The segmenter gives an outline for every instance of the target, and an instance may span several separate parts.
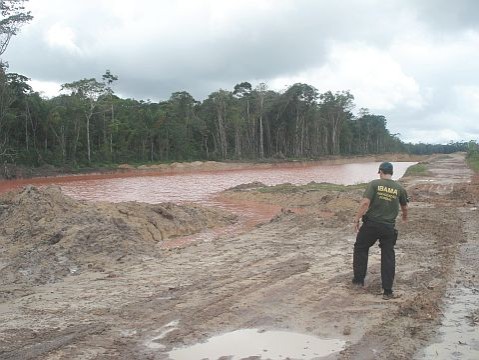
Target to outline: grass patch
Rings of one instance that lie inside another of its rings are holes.
[[[423,163],[418,163],[418,164],[410,166],[406,171],[404,175],[405,176],[426,176],[430,173],[429,172],[426,165]]]
[[[335,184],[329,183],[318,183],[312,182],[305,185],[295,185],[290,183],[280,184],[279,185],[263,187],[257,190],[261,193],[301,193],[313,191],[337,191],[342,192],[359,189],[364,190],[368,184],[342,185]]]
[[[468,155],[467,160],[468,165],[473,171],[478,172],[479,172],[479,154],[477,153],[472,153]]]

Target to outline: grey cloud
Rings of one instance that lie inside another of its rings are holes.
[[[62,21],[73,28],[81,35],[78,41],[80,47],[93,52],[92,56],[71,56],[63,51],[50,50],[38,37],[44,30],[37,27],[33,32],[38,38],[31,36],[13,44],[19,46],[13,54],[11,63],[22,69],[29,69],[32,77],[60,77],[60,73],[64,72],[62,79],[71,77],[69,81],[90,76],[104,68],[116,68],[120,76],[134,70],[136,78],[146,80],[152,78],[162,83],[175,83],[175,79],[186,78],[192,83],[209,79],[224,81],[241,81],[252,78],[271,78],[291,75],[319,64],[323,62],[328,45],[334,41],[361,41],[381,44],[390,42],[396,29],[390,19],[402,9],[393,3],[371,1],[334,3],[302,0],[293,2],[293,7],[290,11],[279,14],[279,18],[264,18],[260,22],[239,24],[240,32],[222,34],[220,38],[211,38],[211,34],[201,33],[205,29],[194,25],[185,31],[194,33],[189,43],[177,44],[189,37],[173,32],[166,39],[155,39],[155,34],[145,34],[141,39],[129,38],[127,33],[118,43],[101,37],[107,29],[122,28],[119,20],[110,15],[104,5],[94,11],[92,7],[80,11],[77,5],[73,10],[83,15],[81,24],[72,12]],[[30,54],[38,54],[34,65],[30,61]],[[145,47],[136,46],[135,43],[145,41]]]
[[[416,8],[420,20],[432,26],[437,30],[441,32],[446,32],[451,30],[478,29],[479,27],[479,2],[475,0],[457,0],[453,1],[447,0],[423,0],[419,1],[415,0],[408,0],[412,7]]]
[[[125,23],[107,7],[113,2],[90,1],[68,2],[68,9],[63,12],[65,1],[29,0],[40,6],[50,6],[52,13],[44,20],[36,19],[13,40],[5,55],[11,66],[11,70],[35,79],[63,83],[91,77],[100,78],[107,68],[120,77],[115,87],[116,91],[126,97],[156,101],[168,98],[174,91],[188,91],[199,101],[220,88],[231,89],[240,81],[271,81],[275,78],[293,76],[303,71],[324,66],[331,45],[355,42],[386,50],[405,30],[410,21],[417,20],[434,34],[456,36],[461,30],[478,28],[479,1],[467,0],[450,1],[442,0],[406,0],[388,1],[372,0],[331,2],[310,0],[278,1],[271,14],[258,12],[230,18],[232,23],[219,30],[212,30],[208,25],[207,9],[186,20],[181,16],[169,23],[169,12],[176,2],[150,1],[137,1],[135,9],[155,15],[147,17],[150,24],[144,28],[125,29]],[[457,111],[450,95],[453,84],[474,85],[479,83],[479,60],[458,56],[452,65],[420,63],[414,57],[408,58],[403,70],[406,75],[414,77],[422,89],[433,88],[433,98],[420,110],[404,107],[386,113],[393,133],[432,128],[421,119],[431,118],[433,113]],[[85,51],[81,54],[70,53],[65,49],[49,47],[42,37],[47,28],[55,23],[72,27],[77,35],[77,45]],[[166,29],[156,30],[166,23],[170,24]],[[170,16],[182,15],[174,12]]]
[[[102,35],[106,30],[121,26],[120,22],[108,13],[106,8],[101,6],[94,11],[91,7],[85,10],[75,6],[66,18],[58,20],[71,27],[81,36],[78,40],[78,46],[105,56],[94,60],[87,56],[73,56],[49,49],[41,40],[33,38],[23,39],[11,60],[20,69],[29,69],[30,76],[38,78],[45,77],[64,78],[74,76],[69,81],[89,76],[105,67],[118,68],[117,72],[135,70],[137,78],[146,81],[152,77],[156,82],[175,85],[175,78],[188,78],[192,85],[197,81],[203,82],[207,78],[217,81],[242,81],[252,78],[272,78],[280,76],[287,76],[316,65],[324,60],[327,44],[334,39],[348,39],[381,38],[389,31],[385,28],[380,32],[374,30],[369,26],[371,13],[367,8],[354,2],[345,5],[341,3],[333,5],[320,2],[302,0],[294,2],[292,10],[280,14],[276,17],[266,18],[254,22],[248,21],[238,25],[240,31],[222,34],[217,38],[211,38],[211,34],[205,33],[193,34],[191,44],[176,44],[174,38],[181,40],[185,38],[174,29],[167,39],[156,40],[153,34],[145,34],[146,39],[123,38],[120,43],[109,43],[110,39],[103,39]],[[36,65],[26,64],[27,60],[26,53],[36,53],[41,54]],[[204,31],[203,27],[194,25],[185,31]],[[146,41],[144,48],[135,46],[136,42]],[[34,34],[41,34],[45,29],[36,28]],[[386,17],[380,16],[375,21],[377,25]],[[114,57],[105,52],[113,50]],[[81,24],[77,19],[81,14]],[[379,5],[379,10],[385,6]]]

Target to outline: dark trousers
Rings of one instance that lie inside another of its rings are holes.
[[[354,246],[353,263],[353,267],[354,277],[353,282],[358,283],[364,283],[364,279],[366,275],[368,262],[368,256],[369,248],[375,244],[378,239],[381,250],[381,272],[382,288],[387,292],[391,292],[395,274],[395,252],[394,248],[397,237],[397,232],[392,225],[388,225],[367,221],[361,227],[358,232]]]

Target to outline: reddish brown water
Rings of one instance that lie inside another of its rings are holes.
[[[238,215],[240,220],[234,225],[225,228],[209,230],[191,236],[172,239],[164,242],[161,246],[168,248],[182,246],[198,240],[209,241],[225,233],[239,233],[251,228],[259,223],[267,222],[282,209],[275,205],[218,200],[216,194],[224,190],[238,185],[258,181],[270,186],[283,183],[304,184],[314,181],[348,185],[367,182],[378,177],[377,172],[379,163],[369,162],[343,165],[287,164],[265,169],[256,168],[216,171],[201,171],[177,173],[134,173],[100,174],[60,177],[26,179],[0,182],[0,193],[31,184],[40,187],[51,185],[59,185],[64,193],[78,199],[94,201],[108,201],[112,202],[135,201],[150,203],[173,202],[177,203],[194,202],[221,207]],[[394,179],[400,178],[408,167],[416,163],[408,162],[394,163],[395,169]]]
[[[287,164],[266,169],[255,168],[235,170],[171,173],[141,174],[137,173],[121,174],[104,174],[26,179],[0,182],[0,193],[31,184],[37,186],[43,186],[55,184],[61,186],[64,193],[78,199],[82,199],[94,201],[108,201],[112,202],[135,201],[151,203],[172,202],[178,203],[189,201],[211,204],[212,195],[226,189],[242,184],[258,181],[268,185],[274,185],[283,183],[304,184],[314,181],[348,185],[367,182],[377,177],[377,170],[379,163],[370,162],[341,165],[320,165],[308,164],[292,166]],[[396,162],[394,179],[401,177],[406,169],[414,163],[410,162]]]

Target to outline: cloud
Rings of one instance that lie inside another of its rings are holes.
[[[34,90],[34,91],[38,92],[43,96],[49,98],[59,95],[57,94],[60,92],[61,84],[55,82],[45,81],[33,80],[31,80],[27,82]]]
[[[479,12],[479,3],[475,0],[457,0],[453,1],[445,0],[423,0],[419,1],[413,0],[407,0],[419,20],[424,22],[433,28],[434,32],[441,34],[447,33],[453,31],[461,31],[471,29],[479,29],[479,19],[477,15]]]
[[[48,28],[45,34],[45,40],[50,47],[64,49],[76,55],[81,54],[81,50],[80,49],[75,42],[75,32],[70,27],[57,23]]]
[[[372,110],[384,111],[393,109],[398,106],[405,106],[413,108],[421,108],[424,102],[424,98],[419,85],[414,78],[404,73],[401,65],[392,58],[387,52],[359,43],[339,44],[333,46],[325,64],[320,67],[308,70],[294,77],[274,79],[272,83],[274,87],[279,88],[284,85],[299,82],[308,83],[323,91],[331,90],[333,91],[350,90],[355,97],[355,101],[358,107],[366,107]]]
[[[320,91],[351,90],[358,107],[368,107],[372,112],[387,116],[391,132],[399,132],[406,137],[428,136],[432,141],[449,136],[467,137],[478,132],[478,126],[470,120],[476,116],[475,89],[479,82],[479,2],[471,0],[395,0],[389,1],[371,0],[334,2],[306,0],[187,0],[167,1],[137,0],[133,6],[131,2],[112,0],[65,1],[61,0],[29,0],[27,4],[35,18],[13,40],[5,54],[12,71],[21,73],[37,81],[60,84],[90,77],[100,78],[107,68],[119,77],[114,90],[124,96],[155,101],[168,98],[172,92],[185,90],[200,101],[219,88],[232,90],[235,84],[245,81],[253,83],[266,82],[270,87],[281,90],[295,82],[303,82],[316,86]],[[453,123],[439,127],[436,119],[455,119]]]
[[[471,116],[478,117],[479,115],[479,85],[472,86],[466,85],[458,85],[453,87],[453,91],[455,96],[454,100],[456,105],[456,110],[465,109]],[[475,122],[477,121],[475,118]]]
[[[451,129],[437,129],[433,130],[415,130],[409,131],[405,138],[403,135],[403,140],[407,143],[428,143],[427,139],[434,138],[436,143],[442,144],[446,144],[452,142],[459,142],[464,140],[461,134]]]
[[[391,32],[382,17],[375,21],[384,29],[379,33],[369,27],[368,9],[362,4],[351,3],[347,5],[302,0],[248,1],[217,0],[201,1],[186,0],[157,2],[140,0],[133,6],[129,3],[109,0],[97,1],[68,2],[68,12],[63,2],[58,0],[31,0],[32,12],[37,17],[20,36],[26,42],[14,45],[31,47],[37,35],[61,20],[69,35],[78,35],[73,42],[72,36],[62,41],[79,50],[83,56],[68,59],[76,73],[67,68],[68,75],[78,78],[91,76],[109,67],[122,78],[134,70],[138,79],[155,78],[164,91],[178,90],[175,79],[188,76],[192,88],[198,89],[199,96],[205,96],[208,92],[201,84],[224,82],[232,84],[252,78],[268,78],[290,75],[313,66],[324,59],[327,42],[334,38],[343,39],[366,37],[382,41]],[[58,55],[35,44],[43,56],[44,63],[55,63]],[[25,58],[15,58],[15,63],[21,68],[29,68]],[[40,77],[44,72],[38,67],[30,77]],[[381,10],[386,7],[378,3],[377,8]],[[351,31],[351,20],[357,28]],[[89,68],[89,74],[82,73]]]

